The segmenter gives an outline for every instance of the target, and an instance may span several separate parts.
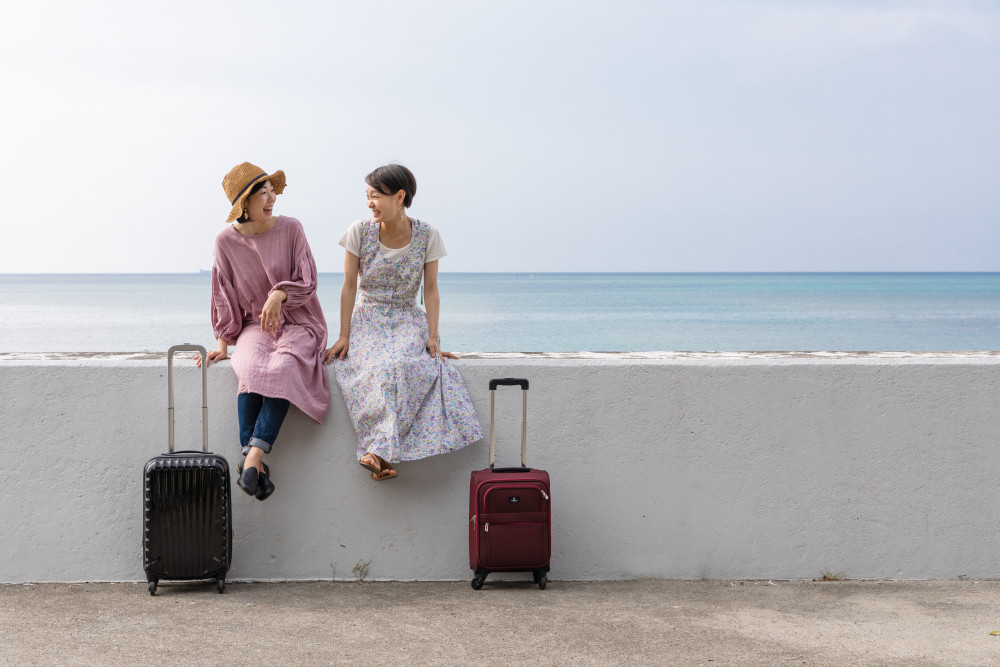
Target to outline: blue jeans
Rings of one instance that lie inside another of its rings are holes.
[[[255,393],[240,393],[237,402],[241,446],[243,455],[249,454],[251,447],[258,447],[266,453],[271,450],[290,405],[288,400],[263,396]]]

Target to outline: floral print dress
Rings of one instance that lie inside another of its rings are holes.
[[[426,348],[429,332],[426,313],[415,304],[421,282],[429,235],[429,225],[412,218],[411,242],[405,254],[394,259],[385,259],[380,252],[379,223],[369,220],[362,224],[361,231],[359,295],[351,319],[350,343],[347,358],[334,361],[336,375],[358,436],[357,458],[371,452],[390,462],[414,460],[459,449],[482,438],[482,431],[463,381],[457,369],[448,360],[431,357]]]

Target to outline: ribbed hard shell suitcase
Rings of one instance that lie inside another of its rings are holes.
[[[225,591],[225,578],[231,564],[232,552],[232,515],[229,464],[223,456],[207,453],[207,354],[204,346],[178,345],[168,349],[168,453],[149,459],[144,470],[144,503],[143,560],[150,595],[154,595],[159,579],[183,580],[216,579],[219,594]],[[197,351],[201,354],[203,451],[174,451],[173,354],[179,351]]]
[[[490,572],[507,572],[530,571],[541,590],[545,588],[550,567],[551,543],[551,495],[549,475],[543,470],[528,468],[526,464],[526,417],[528,380],[521,378],[490,379],[491,409],[489,468],[471,473],[469,534],[470,566],[474,571],[472,587],[479,591]],[[495,389],[503,385],[515,385],[522,387],[522,440],[520,468],[494,468],[495,454]]]

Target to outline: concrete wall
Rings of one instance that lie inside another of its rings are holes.
[[[850,577],[914,579],[997,576],[1000,547],[997,507],[1000,357],[993,353],[848,355],[789,354],[537,355],[487,355],[458,361],[485,429],[489,429],[489,377],[529,377],[529,465],[549,470],[553,480],[552,579],[683,578],[815,578],[827,570]],[[166,448],[166,357],[154,355],[7,355],[0,358],[0,582],[141,580],[141,479],[144,462]],[[263,504],[234,489],[236,540],[232,579],[353,579],[352,565],[370,559],[370,579],[467,579],[468,471],[487,465],[487,440],[454,454],[399,465],[400,479],[376,485],[356,463],[354,434],[337,384],[332,380],[331,412],[323,427],[292,410],[270,459],[278,491]],[[210,448],[237,462],[234,374],[227,362],[210,368]],[[198,374],[191,361],[178,363],[177,434],[182,449],[199,444]],[[519,447],[520,391],[498,391],[499,463],[516,464]]]

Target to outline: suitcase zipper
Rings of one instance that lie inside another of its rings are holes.
[[[489,531],[489,524],[488,522],[484,524],[484,530],[487,534]]]
[[[477,525],[477,515],[473,515],[474,516],[470,519],[470,523],[474,526],[474,529]]]
[[[550,499],[549,495],[540,485],[528,483],[530,484],[504,485],[495,487],[495,489],[488,489],[484,497],[488,496],[493,490],[506,491],[512,489],[526,489],[536,491],[541,494],[547,503]]]

